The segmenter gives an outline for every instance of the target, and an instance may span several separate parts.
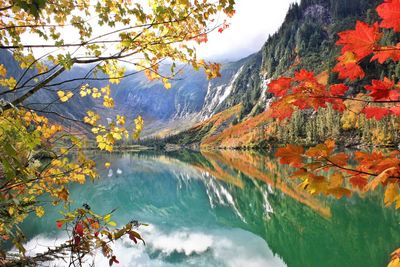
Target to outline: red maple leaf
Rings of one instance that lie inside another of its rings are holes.
[[[333,69],[333,71],[338,73],[339,75],[339,79],[340,79],[344,80],[348,78],[350,81],[354,81],[358,79],[362,79],[365,77],[365,73],[361,67],[356,63],[345,63],[339,62]]]
[[[380,107],[365,107],[363,111],[364,115],[365,114],[367,119],[373,118],[377,120],[381,120],[384,117],[388,115],[389,115],[389,109]]]
[[[81,223],[77,223],[75,226],[75,231],[78,235],[83,236],[83,230],[84,230],[83,228],[83,224]]]
[[[386,46],[375,49],[374,54],[375,55],[371,58],[371,62],[375,60],[376,60],[381,64],[390,59],[397,62],[398,61],[400,61],[400,43],[399,43],[395,46]]]
[[[283,120],[288,118],[291,117],[294,111],[293,106],[286,101],[286,99],[284,99],[273,103],[270,108],[271,114],[270,113],[271,118],[275,118],[279,120]]]
[[[276,96],[281,97],[287,94],[288,90],[289,89],[291,85],[292,79],[287,77],[281,77],[281,78],[271,81],[268,85],[268,90]]]
[[[396,32],[400,32],[400,0],[385,0],[385,2],[378,6],[376,9],[377,12],[382,19],[382,21],[380,25],[382,28],[393,28]]]
[[[342,112],[346,110],[346,106],[344,104],[342,99],[336,99],[330,98],[329,100],[329,98],[325,101],[331,104],[333,109],[337,111]]]
[[[302,97],[301,96],[297,96],[299,97],[296,97],[296,99],[293,103],[293,105],[294,105],[303,110],[306,109],[311,108],[309,101],[308,101]]]
[[[295,80],[300,81],[316,81],[316,79],[314,73],[303,69],[295,73],[295,77],[294,75]]]
[[[391,80],[385,77],[383,81],[381,80],[372,80],[372,85],[366,85],[365,88],[366,90],[371,91],[370,96],[375,100],[390,100],[390,95],[393,94],[394,81]]]
[[[379,32],[379,28],[378,23],[371,25],[361,21],[357,21],[355,29],[341,32],[338,34],[340,38],[336,43],[338,45],[342,45],[342,53],[351,52],[355,55],[357,60],[360,60],[372,53],[374,48],[382,37],[382,33]]]
[[[330,92],[332,96],[342,96],[348,91],[349,87],[344,84],[335,84],[330,86]]]

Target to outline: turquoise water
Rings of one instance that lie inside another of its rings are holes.
[[[117,266],[253,266],[257,267],[282,266],[352,266],[385,266],[391,251],[400,246],[399,216],[394,210],[382,207],[381,191],[372,195],[339,200],[312,196],[298,190],[293,182],[286,179],[289,170],[268,156],[235,151],[211,152],[192,152],[182,151],[166,155],[156,154],[118,154],[99,156],[97,160],[100,167],[107,161],[112,161],[112,171],[103,170],[101,179],[93,183],[70,188],[75,207],[87,202],[94,211],[107,211],[117,208],[114,217],[120,225],[134,219],[151,224],[139,230],[148,245],[133,245],[128,240],[115,244],[115,252],[121,263]],[[23,226],[31,239],[27,245],[33,253],[65,239],[54,223],[60,216],[55,208],[46,207],[47,216],[41,219],[33,217]],[[95,257],[96,266],[108,266],[102,255]]]

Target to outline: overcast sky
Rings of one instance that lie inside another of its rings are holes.
[[[276,32],[283,21],[290,4],[297,0],[236,0],[236,13],[230,21],[231,23],[230,27],[222,33],[215,31],[209,35],[209,40],[206,44],[202,44],[198,49],[198,53],[201,58],[216,60],[237,60],[258,51],[262,46],[268,37],[268,35]]]

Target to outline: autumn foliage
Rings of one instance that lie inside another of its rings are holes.
[[[117,112],[112,90],[124,78],[142,71],[148,79],[162,83],[167,90],[172,87],[171,81],[181,70],[178,64],[187,64],[197,70],[203,69],[208,79],[219,77],[220,65],[197,58],[195,43],[207,42],[207,34],[215,29],[222,33],[229,25],[228,20],[234,13],[234,0],[206,1],[168,0],[132,1],[97,1],[81,0],[77,1],[59,0],[5,0],[0,2],[0,51],[6,55],[11,54],[14,59],[9,64],[0,64],[0,203],[0,264],[26,265],[28,260],[40,262],[52,260],[55,256],[65,257],[65,250],[71,253],[66,257],[71,259],[70,265],[81,266],[83,257],[100,247],[111,265],[119,261],[110,250],[109,244],[126,234],[136,243],[141,239],[129,223],[121,229],[107,229],[116,226],[86,209],[71,210],[57,225],[68,225],[68,234],[73,237],[63,247],[50,249],[48,253],[39,257],[25,257],[25,235],[19,225],[33,212],[39,217],[45,216],[47,206],[42,197],[50,197],[50,203],[56,205],[62,202],[68,209],[70,202],[69,183],[81,183],[98,178],[98,169],[102,169],[85,152],[85,147],[93,146],[105,152],[112,152],[115,145],[123,139],[138,138],[144,125],[144,119],[138,113],[131,119]],[[78,106],[75,116],[60,108],[77,99],[82,98],[82,103],[93,103],[93,106]],[[9,255],[3,245],[11,240],[21,255]],[[75,76],[68,73],[78,65],[85,73]],[[168,71],[160,73],[161,63],[165,60],[171,64]],[[43,91],[44,96],[33,102],[31,97]],[[107,109],[107,118],[98,111]],[[60,122],[74,126],[68,128]],[[109,168],[111,163],[106,163],[104,168]],[[224,20],[217,23],[217,18]]]
[[[382,40],[389,30],[396,33],[400,32],[400,0],[386,0],[375,9],[382,20],[371,25],[361,21],[357,21],[355,28],[338,34],[339,38],[336,44],[341,47],[341,53],[337,59],[337,63],[332,70],[344,82],[336,84],[329,84],[324,81],[320,81],[314,73],[304,70],[297,71],[293,77],[282,77],[270,82],[267,89],[276,96],[276,100],[271,106],[271,116],[280,121],[288,119],[298,110],[312,109],[316,112],[329,106],[340,113],[354,113],[358,118],[364,115],[366,119],[381,120],[386,117],[400,117],[400,88],[399,77],[392,78],[374,79],[363,83],[362,93],[355,94],[351,92],[351,88],[358,85],[361,80],[366,78],[367,74],[362,66],[366,60],[370,62],[376,61],[380,64],[390,61],[400,62],[400,42],[389,45],[382,45]],[[292,179],[299,179],[299,186],[310,193],[330,195],[340,198],[344,196],[350,196],[354,191],[365,192],[375,190],[380,186],[384,187],[384,201],[386,206],[394,205],[400,209],[400,152],[396,149],[385,151],[375,148],[371,151],[344,151],[332,140],[328,140],[324,143],[308,148],[302,146],[290,144],[283,148],[279,148],[276,154],[280,159],[281,163],[290,165],[298,169],[292,175]],[[398,253],[394,253],[390,266],[398,266],[399,262]],[[357,105],[357,109],[351,109]]]

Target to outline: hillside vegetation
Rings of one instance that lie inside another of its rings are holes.
[[[382,121],[368,120],[364,116],[358,121],[354,113],[348,112],[340,114],[331,108],[321,109],[317,112],[303,111],[296,112],[292,118],[283,123],[274,122],[269,115],[269,104],[273,99],[273,95],[267,91],[267,85],[270,80],[283,75],[291,75],[302,68],[316,72],[325,84],[338,83],[338,76],[331,71],[334,67],[340,50],[335,44],[338,38],[337,33],[354,26],[356,20],[364,20],[370,22],[377,19],[377,15],[374,9],[380,1],[351,0],[353,1],[305,0],[291,5],[284,22],[278,32],[269,37],[262,49],[251,58],[236,81],[233,91],[224,102],[220,110],[226,109],[238,104],[244,105],[237,119],[216,134],[208,134],[204,132],[208,129],[195,127],[185,132],[185,138],[179,140],[179,135],[165,141],[170,142],[185,144],[185,140],[197,140],[203,148],[265,147],[272,144],[300,143],[308,145],[319,143],[329,138],[334,138],[344,145],[372,145],[393,146],[399,143],[399,133],[397,129],[397,118],[386,118]],[[375,77],[393,77],[400,75],[400,63],[389,62],[384,64],[372,63],[367,61],[360,64],[366,69],[367,77],[360,82],[350,87],[350,93],[354,95],[364,91],[363,87]],[[382,42],[389,43],[396,38],[396,34],[392,33],[385,36]]]

